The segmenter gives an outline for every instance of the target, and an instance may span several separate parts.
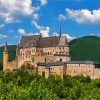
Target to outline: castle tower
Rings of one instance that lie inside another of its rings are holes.
[[[16,65],[18,68],[18,56],[20,53],[19,45],[18,43],[16,50]]]
[[[4,71],[8,70],[8,66],[9,68],[8,63],[9,63],[8,58],[9,60],[8,56],[7,43],[5,43],[5,45],[3,53],[3,71]]]

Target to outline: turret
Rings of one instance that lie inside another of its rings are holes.
[[[60,26],[59,36],[61,37],[62,33],[62,30]]]
[[[16,49],[16,65],[18,68],[18,57],[20,53],[19,42]]]
[[[8,54],[7,43],[5,43],[5,45],[3,53],[3,71],[5,71],[9,69],[9,64],[8,66],[9,60],[8,62],[9,59]]]

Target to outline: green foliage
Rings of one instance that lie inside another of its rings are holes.
[[[21,69],[17,71],[12,73],[5,73],[1,71],[0,74],[0,100],[100,100],[100,79],[92,80],[88,77],[78,76],[70,77],[72,76],[64,76],[63,80],[61,77],[57,76],[49,76],[48,80],[43,77],[38,75],[36,75],[33,73],[29,73],[25,71],[22,69]]]
[[[0,59],[0,70],[3,70],[3,63]]]
[[[10,59],[8,60],[12,60],[15,59],[16,53],[16,45],[9,45],[8,48],[9,53],[9,57]],[[4,47],[0,47],[0,59],[1,61],[3,57],[3,53]]]
[[[100,46],[100,38],[95,36],[85,36],[87,37],[83,37],[78,39],[73,40],[69,43],[70,51],[71,59],[74,60],[79,60],[77,61],[83,60],[84,61],[89,60],[100,61],[100,52],[99,54]]]

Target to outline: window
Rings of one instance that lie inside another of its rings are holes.
[[[32,62],[34,62],[34,57],[32,57]]]
[[[62,58],[60,58],[61,63],[62,62]]]
[[[61,50],[61,47],[58,48]]]

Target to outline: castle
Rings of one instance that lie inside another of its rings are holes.
[[[92,79],[100,78],[100,62],[94,61],[71,61],[71,58],[69,54],[69,48],[66,36],[61,36],[61,32],[60,30],[60,35],[58,36],[44,37],[43,38],[41,34],[39,35],[26,36],[22,36],[20,43],[17,45],[16,52],[16,59],[11,62],[9,62],[9,56],[7,47],[7,43],[5,44],[5,48],[3,54],[3,71],[15,71],[15,70],[20,68],[24,66],[24,67],[26,66],[28,71],[34,71],[40,75],[46,74],[45,75],[45,76],[47,79],[50,74],[55,75],[60,75],[62,78],[64,74],[65,75],[69,75],[73,76],[77,75],[90,76],[91,80]]]

